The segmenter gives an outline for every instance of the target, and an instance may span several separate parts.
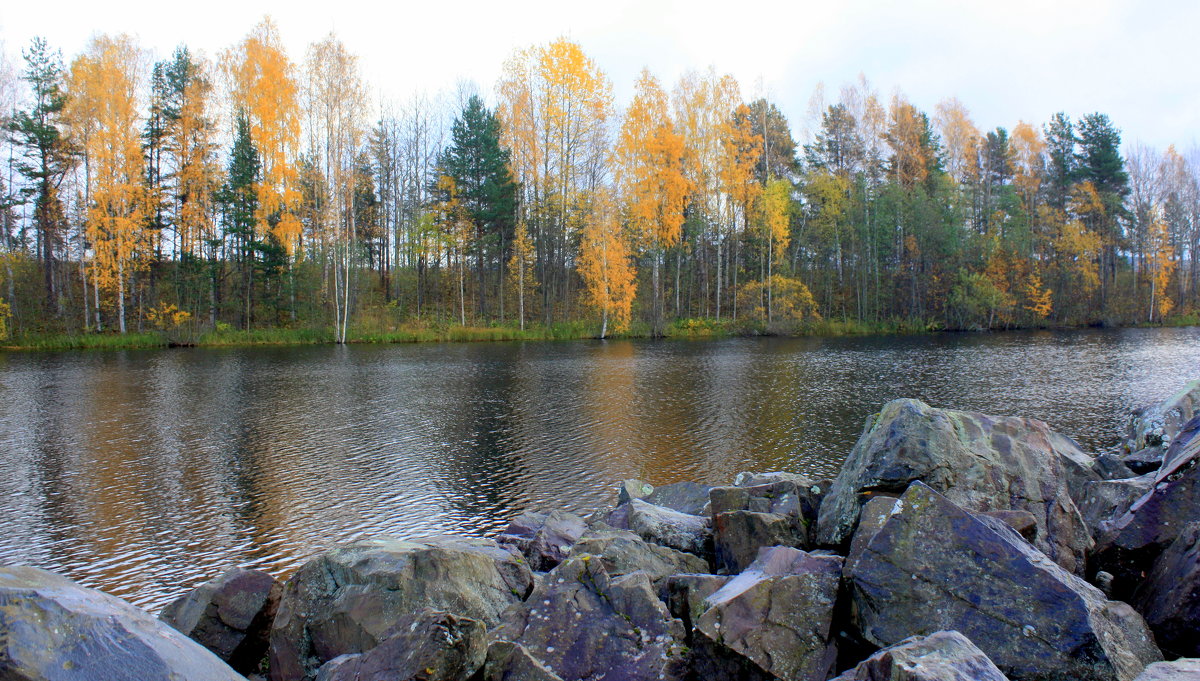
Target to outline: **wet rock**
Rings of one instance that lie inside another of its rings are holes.
[[[1094,538],[1099,539],[1108,529],[1108,523],[1126,512],[1130,506],[1154,487],[1155,476],[1151,473],[1143,476],[1121,479],[1092,481],[1085,486],[1083,498],[1079,502],[1079,509]]]
[[[1200,451],[1175,460],[1155,473],[1153,487],[1130,506],[1128,510],[1103,526],[1104,531],[1089,562],[1089,573],[1103,570],[1114,575],[1113,589],[1115,598],[1128,600],[1159,557],[1189,523],[1200,518]]]
[[[257,671],[266,654],[270,632],[282,585],[269,574],[258,570],[234,569],[191,590],[166,606],[159,616],[162,621],[210,650],[240,673],[247,674]]]
[[[1160,403],[1137,410],[1130,418],[1127,428],[1127,435],[1130,452],[1140,450],[1148,446],[1169,445],[1186,423],[1196,415],[1200,399],[1200,378],[1188,383],[1177,393]]]
[[[321,667],[315,681],[459,681],[473,674],[483,666],[488,646],[486,629],[480,621],[430,609],[425,610],[400,620],[377,645],[364,653],[340,656]]]
[[[1122,463],[1136,476],[1150,473],[1159,469],[1163,465],[1164,451],[1162,446],[1150,446],[1128,455],[1122,459]]]
[[[1009,681],[1006,677],[986,655],[968,639],[957,631],[940,631],[929,635],[913,637],[879,651],[850,670],[837,677],[833,681]]]
[[[558,511],[543,513],[527,511],[514,519],[496,539],[499,545],[513,547],[527,559],[531,569],[538,571],[548,571],[565,559],[571,547],[588,529],[586,522],[580,517],[574,514]]]
[[[602,563],[608,575],[618,577],[637,571],[644,572],[656,584],[670,575],[685,573],[707,573],[708,563],[697,556],[645,541],[632,532],[620,530],[594,530],[586,533],[572,549],[571,555],[591,555]]]
[[[868,424],[821,505],[816,540],[820,545],[843,545],[852,537],[865,492],[899,494],[917,479],[946,495],[955,503],[974,511],[1021,510],[1033,513],[1038,528],[1033,543],[1066,569],[1080,574],[1093,540],[1072,498],[1081,496],[1085,482],[1100,478],[1091,468],[1091,460],[1072,440],[1049,429],[1045,423],[1031,419],[987,416],[975,413],[933,408],[917,400],[905,399],[889,402]]]
[[[631,681],[667,679],[682,679],[686,671],[683,643],[684,632],[682,623],[673,617],[656,595],[648,576],[640,571],[618,577],[611,575],[600,557],[583,554],[574,554],[548,574],[522,606],[509,610],[493,638],[519,643],[547,669],[565,681]]]
[[[806,534],[797,527],[794,516],[748,511],[731,511],[717,514],[714,518],[713,528],[714,564],[719,572],[726,574],[736,574],[747,568],[756,559],[760,548],[774,546],[807,547]]]
[[[470,681],[563,681],[559,677],[534,658],[524,646],[507,641],[495,641],[489,646],[484,667],[481,673]]]
[[[1192,523],[1185,528],[1156,562],[1146,579],[1135,593],[1132,603],[1145,618],[1162,650],[1170,656],[1200,657],[1200,523]]]
[[[56,681],[62,679],[92,679],[108,681],[239,681],[243,678],[209,650],[154,617],[120,599],[77,584],[54,573],[30,567],[0,566],[0,678],[18,681]]]
[[[1125,603],[1110,601],[1099,590],[1055,564],[1007,526],[991,518],[970,513],[921,482],[914,482],[897,503],[888,519],[859,555],[846,561],[854,621],[864,637],[878,646],[893,645],[909,637],[953,629],[970,639],[1013,680],[1046,680],[1056,679],[1129,681],[1148,663],[1162,659],[1142,618]]]
[[[790,547],[764,548],[748,568],[705,599],[706,610],[695,622],[694,638],[705,637],[714,650],[743,657],[764,674],[778,679],[822,681],[828,677],[836,657],[836,649],[831,643],[831,624],[841,576],[842,559],[836,556],[814,555]]]
[[[447,537],[408,541],[392,538],[368,539],[326,552],[309,561],[285,584],[271,635],[270,652],[270,678],[274,681],[312,679],[320,666],[341,655],[361,653],[373,648],[404,618],[427,607],[494,625],[507,607],[524,599],[534,583],[528,565],[490,540]]]
[[[629,529],[647,541],[699,556],[705,556],[711,553],[711,532],[709,519],[701,516],[685,514],[638,499],[629,502],[628,521]]]
[[[1188,659],[1184,658],[1169,662],[1157,662],[1149,665],[1134,681],[1200,681],[1200,659]]]

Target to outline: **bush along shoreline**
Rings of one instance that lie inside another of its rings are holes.
[[[611,507],[584,517],[559,511],[526,511],[496,537],[368,538],[319,554],[282,582],[261,571],[235,569],[180,596],[156,618],[122,601],[37,568],[0,566],[0,677],[22,679],[350,681],[408,679],[431,681],[719,681],[728,680],[841,681],[1152,681],[1200,677],[1200,385],[1198,379],[1170,399],[1132,414],[1121,447],[1093,456],[1040,421],[935,408],[913,399],[893,400],[872,416],[835,480],[779,472],[739,474],[729,485],[621,483]]]

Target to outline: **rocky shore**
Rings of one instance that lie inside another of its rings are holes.
[[[870,417],[836,480],[815,480],[792,473],[742,473],[726,487],[681,482],[657,487],[634,479],[620,484],[612,508],[584,517],[557,511],[524,513],[496,538],[370,538],[320,554],[282,582],[260,571],[233,570],[183,595],[155,618],[121,600],[32,567],[0,567],[0,680],[215,681],[261,677],[273,681],[718,681],[729,680],[844,681],[1151,681],[1200,678],[1200,413],[1200,380],[1170,399],[1134,413],[1119,449],[1092,455],[1039,421],[934,408],[915,400],[894,400]]]

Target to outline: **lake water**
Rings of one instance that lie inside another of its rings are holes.
[[[1093,451],[1114,444],[1129,408],[1164,398],[1200,373],[1200,329],[1186,328],[821,339],[732,339],[715,341],[593,342],[159,350],[79,353],[0,353],[0,561],[49,568],[154,610],[186,588],[239,564],[286,575],[321,548],[371,534],[493,533],[524,508],[590,510],[611,502],[617,480],[634,475],[659,484],[688,479],[720,484],[743,470],[786,470],[831,477],[855,442],[867,416],[893,397],[917,397],[936,405],[1041,418]]]

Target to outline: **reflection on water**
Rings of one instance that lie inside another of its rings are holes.
[[[831,477],[857,437],[866,416],[894,397],[919,397],[935,405],[1039,417],[1093,449],[1110,445],[1128,408],[1167,396],[1200,372],[1200,329],[1165,329],[846,339],[736,339],[707,342],[602,342],[181,350],[0,356],[0,562],[45,566],[154,610],[178,592],[235,564],[286,574],[318,549],[368,534],[490,533],[525,507],[589,510],[609,501],[615,480],[635,475],[659,484],[686,479],[719,483],[746,469],[784,469]]]

